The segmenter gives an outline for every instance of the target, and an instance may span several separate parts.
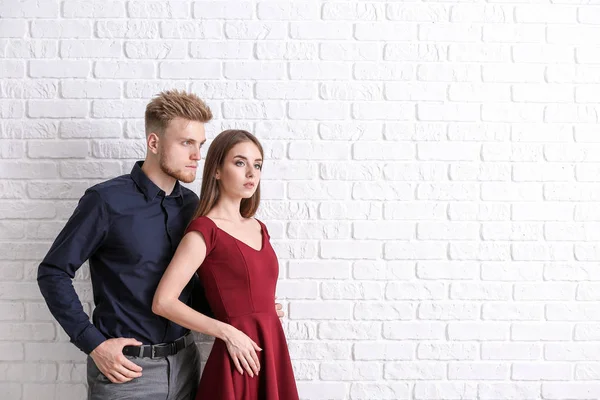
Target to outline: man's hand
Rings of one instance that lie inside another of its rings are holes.
[[[285,315],[284,310],[283,312],[283,307],[281,303],[275,303],[275,307],[277,314],[279,318],[283,318]],[[277,299],[277,297],[274,298]]]
[[[113,383],[124,383],[142,376],[142,368],[132,362],[123,355],[122,351],[124,347],[129,345],[138,346],[144,344],[135,339],[129,338],[115,338],[106,340],[94,349],[90,354],[94,362],[102,374],[103,374]]]

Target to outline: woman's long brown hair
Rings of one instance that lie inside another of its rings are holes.
[[[215,137],[208,150],[204,166],[201,187],[200,200],[192,219],[193,220],[201,216],[205,216],[215,205],[219,199],[220,193],[217,179],[215,177],[218,168],[223,166],[227,153],[238,143],[250,141],[256,145],[263,159],[264,159],[264,152],[260,143],[256,137],[250,133],[244,130],[225,130]],[[243,217],[248,218],[254,216],[258,208],[260,201],[260,181],[255,192],[250,198],[242,199],[240,206],[240,212]]]

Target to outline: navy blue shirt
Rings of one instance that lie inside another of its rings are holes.
[[[188,330],[153,313],[151,307],[155,290],[179,243],[198,203],[198,196],[177,182],[171,194],[167,195],[146,176],[141,168],[143,162],[137,162],[130,173],[96,185],[88,189],[80,200],[74,212],[56,239],[38,269],[38,284],[51,312],[77,347],[88,354],[106,339],[120,337],[137,339],[145,344],[153,344],[172,341],[184,335]],[[91,324],[72,285],[72,280],[76,272],[87,259],[89,263],[95,308]],[[200,299],[199,305],[206,305],[198,280],[193,278],[182,293],[180,300],[191,305],[192,290]]]

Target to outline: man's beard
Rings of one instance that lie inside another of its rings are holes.
[[[173,178],[185,183],[189,183],[194,182],[195,178],[195,173],[189,173],[187,174],[181,171],[177,171],[169,167],[167,158],[161,155],[159,158],[159,165],[162,171],[166,174]]]

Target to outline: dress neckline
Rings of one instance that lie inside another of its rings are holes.
[[[245,242],[232,235],[218,226],[215,221],[213,221],[210,217],[206,216],[202,217],[206,218],[212,222],[217,229],[233,239],[238,242],[244,245],[250,249],[256,252],[261,252],[264,248],[265,247],[264,242],[264,229],[261,222],[254,218],[259,224],[260,228],[261,236],[261,248],[257,249],[251,246]]]

